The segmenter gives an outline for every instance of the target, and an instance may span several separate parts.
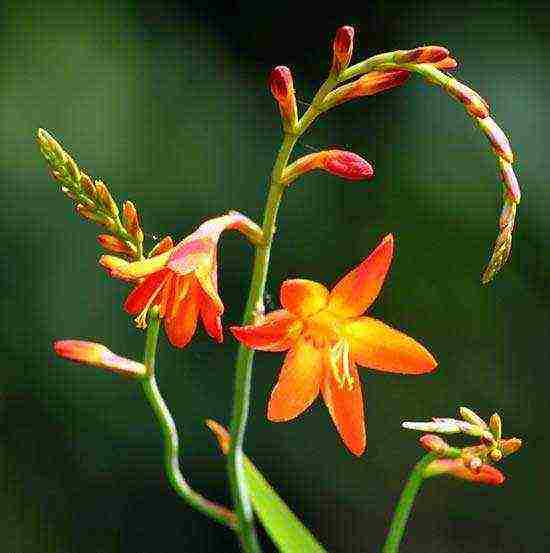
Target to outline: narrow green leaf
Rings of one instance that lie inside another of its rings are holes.
[[[300,521],[279,496],[251,461],[245,456],[244,463],[244,469],[254,510],[274,543],[282,553],[327,553],[305,526]]]

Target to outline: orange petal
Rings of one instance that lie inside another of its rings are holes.
[[[201,298],[200,311],[202,322],[207,333],[216,341],[220,343],[223,341],[223,330],[221,320],[221,314],[217,306],[214,304],[209,296],[203,292]]]
[[[407,374],[418,374],[430,372],[437,366],[437,362],[427,349],[410,337],[373,318],[362,317],[347,323],[344,328],[344,333],[350,345],[351,356],[359,365],[383,371]]]
[[[283,309],[272,312],[265,316],[261,323],[257,325],[240,326],[234,326],[230,328],[231,331],[238,340],[250,348],[265,351],[283,351],[289,349],[294,343],[298,337],[302,329],[302,324],[294,315]]]
[[[345,445],[354,455],[359,456],[364,453],[366,446],[366,433],[362,392],[358,373],[355,364],[350,359],[350,375],[353,380],[351,387],[345,381],[342,386],[335,378],[330,365],[330,360],[327,353],[325,359],[325,377],[322,387],[323,398],[335,425]]]
[[[169,269],[163,269],[150,275],[140,284],[134,288],[127,298],[124,305],[125,310],[130,314],[135,315],[141,313],[159,292],[169,277],[171,272]]]
[[[287,421],[296,417],[309,407],[318,396],[321,377],[323,373],[322,358],[322,351],[316,348],[308,341],[300,340],[287,354],[277,383],[273,390],[268,404],[267,417],[270,421],[277,422]]]
[[[214,304],[216,309],[220,314],[224,312],[224,305],[218,293],[217,276],[217,264],[215,261],[212,265],[200,267],[195,273],[195,275],[205,294],[209,297],[211,302]]]
[[[283,282],[280,292],[280,299],[283,307],[295,315],[302,318],[309,316],[323,309],[327,304],[329,293],[325,286],[319,283],[310,280],[300,279],[291,279]]]
[[[165,328],[170,342],[173,346],[181,348],[185,347],[189,342],[195,333],[196,329],[199,312],[199,291],[196,282],[192,282],[190,286],[189,291],[183,300],[177,305],[177,310],[172,318],[165,320]]]
[[[390,233],[381,242],[361,264],[342,278],[330,292],[329,303],[329,309],[334,313],[344,318],[360,316],[371,305],[378,295],[384,281],[393,257],[393,237]]]

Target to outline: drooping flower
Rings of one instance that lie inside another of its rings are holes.
[[[262,231],[255,223],[240,213],[232,212],[225,215],[211,219],[199,226],[196,231],[172,248],[170,239],[163,241],[168,249],[148,259],[131,263],[113,256],[103,256],[99,263],[114,277],[129,281],[136,281],[136,285],[126,300],[124,307],[129,314],[136,316],[135,321],[139,328],[145,328],[147,324],[147,313],[154,306],[158,306],[160,318],[164,319],[164,326],[171,344],[181,348],[188,344],[195,332],[199,315],[206,331],[214,340],[221,342],[223,338],[221,319],[224,309],[223,303],[218,293],[217,274],[217,246],[220,235],[224,230],[235,229],[246,235],[253,243],[258,244],[262,242]]]
[[[296,279],[284,281],[279,297],[283,308],[270,313],[258,324],[230,328],[237,339],[252,349],[277,352],[288,350],[278,381],[272,392],[267,411],[268,419],[275,422],[292,420],[306,410],[321,393],[335,425],[348,449],[356,455],[362,455],[366,446],[366,435],[362,392],[356,365],[389,372],[411,374],[422,374],[433,370],[437,364],[433,356],[419,343],[402,333],[373,318],[361,316],[378,296],[393,257],[393,237],[389,234],[361,264],[341,279],[331,291],[321,284],[308,280]]]

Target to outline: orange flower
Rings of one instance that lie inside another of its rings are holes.
[[[188,344],[195,332],[199,315],[208,334],[219,343],[223,340],[221,317],[224,310],[224,305],[218,293],[217,276],[217,244],[222,231],[234,228],[246,235],[253,243],[258,244],[262,242],[262,231],[257,225],[240,213],[230,213],[207,221],[198,227],[196,231],[175,246],[146,260],[129,263],[119,258],[111,256],[103,256],[100,260],[100,264],[107,269],[111,276],[125,280],[138,282],[126,300],[124,306],[127,312],[137,316],[135,322],[139,328],[145,328],[147,324],[147,313],[154,306],[158,306],[160,317],[164,319],[165,330],[172,345],[182,348]]]
[[[361,264],[341,279],[331,291],[321,284],[308,280],[296,279],[284,281],[280,294],[282,309],[270,313],[257,325],[230,328],[237,339],[252,349],[268,351],[288,351],[277,383],[272,392],[267,411],[268,419],[275,422],[291,420],[307,409],[321,392],[336,427],[348,449],[358,457],[365,451],[366,436],[362,393],[356,365],[397,373],[419,374],[432,371],[437,363],[431,354],[421,345],[411,338],[373,318],[361,316],[378,296],[392,259],[393,251],[393,237],[389,234]]]

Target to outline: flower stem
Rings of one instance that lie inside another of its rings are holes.
[[[179,464],[179,441],[176,427],[172,416],[159,390],[155,377],[154,371],[160,322],[157,309],[151,309],[147,330],[144,358],[144,363],[148,369],[148,374],[141,382],[143,391],[162,431],[164,443],[164,459],[166,474],[175,492],[190,505],[207,516],[235,530],[237,523],[235,514],[230,510],[207,499],[191,488],[181,472]]]
[[[416,496],[424,480],[424,470],[437,456],[432,453],[428,453],[414,466],[399,499],[382,552],[383,553],[397,553],[401,542],[408,519]]]

